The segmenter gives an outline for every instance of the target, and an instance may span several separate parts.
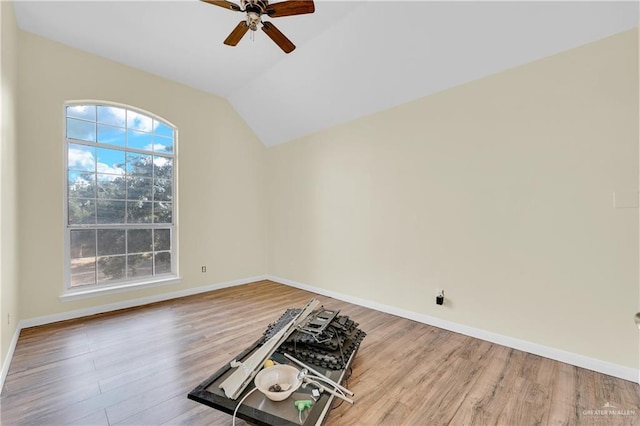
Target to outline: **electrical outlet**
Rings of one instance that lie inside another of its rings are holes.
[[[439,305],[443,305],[444,303],[444,290],[440,289],[437,290],[436,300],[436,304]]]
[[[7,324],[9,325],[11,324],[11,320],[10,313],[8,313],[7,316]]]
[[[206,273],[206,266],[202,266],[201,268],[201,272],[204,273]]]

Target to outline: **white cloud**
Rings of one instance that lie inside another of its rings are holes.
[[[91,105],[76,105],[67,107],[67,115],[71,117],[83,118],[90,120],[95,120],[95,106]]]
[[[124,127],[126,120],[126,110],[122,108],[109,106],[100,106],[98,110],[99,120],[101,122],[110,124],[122,127]]]
[[[106,173],[118,175],[124,175],[125,170],[119,167],[112,167],[109,165],[105,163],[99,163],[101,162],[97,163],[97,171],[100,173]]]
[[[127,127],[131,129],[139,130],[147,132],[151,132],[154,128],[153,123],[154,120],[150,117],[129,110],[127,113]]]
[[[170,160],[164,157],[159,156],[155,156],[153,161],[155,166],[158,167],[162,167],[166,165]]]
[[[68,153],[68,162],[69,168],[75,169],[86,170],[93,170],[95,163],[95,159],[92,152],[86,150],[74,148],[70,147]]]
[[[158,143],[152,143],[154,144],[149,144],[144,147],[143,149],[147,151],[163,152],[169,152],[169,146],[167,145],[162,144]]]

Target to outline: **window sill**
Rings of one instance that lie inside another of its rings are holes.
[[[178,284],[181,282],[181,278],[176,276],[171,276],[166,278],[153,280],[135,282],[98,288],[87,288],[68,290],[64,291],[59,297],[62,302],[66,302],[76,300],[101,296],[110,294],[114,294],[166,285],[174,284]]]

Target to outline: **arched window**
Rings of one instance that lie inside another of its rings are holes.
[[[129,107],[104,103],[68,103],[65,108],[66,174],[66,277],[66,295],[116,287],[129,287],[135,284],[147,284],[176,278],[175,204],[176,128],[161,118]]]

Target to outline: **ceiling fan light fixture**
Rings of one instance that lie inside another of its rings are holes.
[[[248,12],[247,15],[247,25],[251,31],[257,31],[258,27],[258,26],[261,22],[261,18],[259,13],[254,12]]]

